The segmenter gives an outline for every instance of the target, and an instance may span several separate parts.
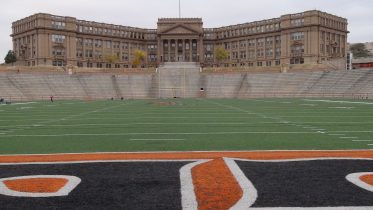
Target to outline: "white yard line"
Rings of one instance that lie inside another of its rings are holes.
[[[373,140],[351,140],[354,142],[371,142]]]
[[[0,136],[0,138],[7,137],[56,137],[77,136],[119,136],[140,135],[224,135],[245,134],[321,134],[318,132],[278,132],[254,131],[252,132],[194,132],[186,133],[188,132],[182,133],[99,133],[95,134],[91,133],[77,133],[73,134],[69,133],[61,134],[38,134],[32,135],[34,134],[26,135],[6,135]]]
[[[183,141],[186,139],[130,139],[130,141]]]
[[[351,104],[362,104],[373,105],[373,103],[368,102],[364,102],[348,101],[341,101],[325,100],[318,100],[308,99],[304,99],[304,101],[320,102],[334,103]]]
[[[345,139],[357,139],[359,137],[340,137],[338,138]]]

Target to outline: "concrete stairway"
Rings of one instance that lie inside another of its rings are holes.
[[[165,63],[157,70],[158,88],[158,98],[192,98],[199,97],[200,89],[199,85],[200,71],[200,67],[197,63],[185,62],[176,62],[174,63]]]

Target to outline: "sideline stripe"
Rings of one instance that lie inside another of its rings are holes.
[[[91,161],[102,161],[125,160],[189,160],[214,159],[226,157],[231,158],[235,158],[257,160],[273,160],[296,159],[319,158],[354,158],[373,159],[373,150],[350,150],[346,151],[270,151],[236,152],[232,151],[228,152],[150,152],[128,153],[94,153],[56,154],[34,155],[6,155],[0,156],[0,163],[34,163],[57,162]]]

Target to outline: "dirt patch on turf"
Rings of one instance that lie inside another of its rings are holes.
[[[155,101],[154,100],[153,105],[160,106],[176,106],[177,104],[176,102],[170,101]]]
[[[61,188],[65,186],[68,181],[68,180],[60,178],[27,178],[29,179],[26,179],[8,180],[2,182],[11,190],[19,192],[36,193],[54,193],[58,192]]]
[[[373,186],[373,175],[363,175],[365,176],[361,176],[360,179],[364,182],[372,186]]]
[[[229,169],[222,158],[220,158],[215,160],[205,163],[198,165],[192,169],[193,183],[195,187],[195,191],[199,210],[216,209],[228,209],[234,205],[242,196],[243,192]]]

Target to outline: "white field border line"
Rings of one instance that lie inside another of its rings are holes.
[[[184,166],[179,170],[180,174],[180,181],[181,187],[180,185],[181,195],[182,209],[185,210],[198,210],[198,204],[195,193],[192,175],[192,168],[193,168],[198,165],[199,165],[207,162],[211,160],[199,160],[199,161],[192,163],[190,163]]]
[[[17,197],[50,197],[67,196],[81,181],[81,179],[75,176],[55,175],[36,175],[34,176],[23,176],[7,178],[0,179],[0,194],[8,196]],[[58,178],[67,179],[68,181],[65,186],[64,185],[61,189],[54,193],[38,193],[20,192],[14,191],[9,189],[4,183],[4,181],[16,180],[23,179],[32,179],[35,178]]]
[[[323,102],[334,103],[350,104],[362,104],[373,105],[373,103],[365,102],[361,102],[345,101],[341,101],[325,100],[318,100],[306,99],[302,99],[305,101]]]
[[[268,208],[264,207],[254,207],[249,209],[267,210],[371,210],[372,208],[372,206],[364,206],[358,207],[352,206],[350,207],[272,207]]]
[[[372,175],[373,177],[373,172],[362,172],[358,173],[353,173],[346,176],[346,179],[350,182],[361,188],[362,188],[371,192],[373,192],[373,186],[368,184],[364,182],[360,179],[361,176],[370,175]]]
[[[185,141],[185,139],[130,139],[130,141]]]
[[[345,136],[347,134],[329,134],[327,135],[334,136]]]
[[[346,152],[367,151],[372,151],[373,153],[373,149],[351,149],[349,150],[223,150],[219,151],[215,150],[207,151],[149,151],[127,152],[98,152],[76,153],[62,153],[40,154],[0,154],[0,157],[17,156],[50,156],[71,155],[75,155],[106,154],[147,154],[172,153],[176,153],[180,154],[185,153],[243,153],[264,152],[275,152],[273,153],[280,152]],[[200,159],[196,159],[194,160],[198,160]]]
[[[224,158],[224,160],[226,164],[230,170],[243,191],[243,194],[240,200],[229,209],[232,210],[236,210],[247,209],[254,204],[258,196],[257,190],[256,189],[252,182],[249,180],[238,166],[234,160],[230,158]]]
[[[272,160],[259,160],[251,159],[235,158],[231,158],[236,161],[254,162],[296,162],[309,161],[313,161],[322,160],[320,161],[327,160],[364,160],[373,161],[373,158],[354,158],[336,157],[324,157],[320,158],[302,158],[290,159]]]
[[[136,160],[138,159],[134,159],[132,160],[101,160],[81,161],[66,161],[46,162],[32,162],[12,163],[0,163],[0,166],[17,165],[54,165],[73,164],[83,164],[102,163],[123,163],[142,162],[191,162],[200,161],[204,159],[179,159],[175,160],[171,159],[159,159],[161,160],[153,159],[147,159],[141,160],[143,159]]]

